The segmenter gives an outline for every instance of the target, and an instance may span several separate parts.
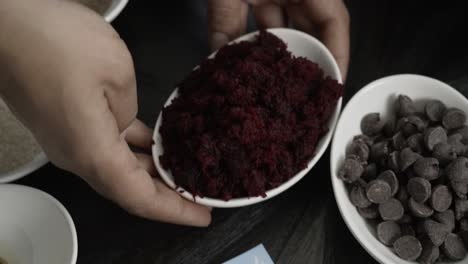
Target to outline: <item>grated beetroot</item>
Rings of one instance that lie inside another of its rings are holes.
[[[305,58],[296,58],[288,51],[285,43],[271,33],[262,30],[254,42],[243,42],[223,47],[213,59],[207,59],[183,81],[179,84],[179,96],[173,100],[171,104],[163,109],[162,115],[163,121],[160,130],[164,152],[160,158],[163,168],[172,172],[176,183],[195,195],[212,197],[227,200],[238,197],[266,196],[265,192],[281,184],[306,167],[308,162],[313,156],[318,140],[328,131],[327,123],[343,91],[343,86],[336,81],[326,77],[318,65]]]

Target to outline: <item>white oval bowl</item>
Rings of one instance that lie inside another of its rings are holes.
[[[39,190],[24,186],[9,184],[0,184],[0,209],[1,213],[0,222],[0,258],[4,259],[8,264],[76,264],[78,248],[76,230],[72,219],[64,207],[53,197]]]
[[[153,137],[154,143],[152,148],[154,163],[161,177],[169,187],[177,190],[184,198],[206,206],[215,207],[238,207],[245,206],[261,202],[278,195],[292,186],[305,176],[312,168],[324,153],[329,143],[340,112],[342,99],[340,98],[332,115],[328,123],[329,132],[320,139],[317,145],[314,157],[308,163],[307,167],[292,177],[287,181],[275,188],[266,191],[266,197],[249,197],[235,198],[228,201],[206,197],[193,197],[192,194],[180,187],[177,187],[170,172],[163,169],[158,158],[163,154],[162,140],[159,131],[162,121],[161,112],[159,115],[156,124]],[[324,73],[341,83],[342,80],[340,72],[336,62],[331,54],[328,50],[320,41],[313,37],[302,32],[290,29],[281,28],[269,29],[268,31],[283,40],[287,45],[292,54],[298,57],[305,57],[316,63],[323,69]],[[252,41],[259,31],[242,36],[230,43],[235,43],[241,41]],[[164,106],[168,106],[177,95],[177,89],[175,89],[166,102]],[[217,53],[215,52],[208,57],[212,57]]]
[[[442,101],[449,107],[457,107],[468,113],[468,101],[463,95],[453,88],[442,82],[425,76],[409,74],[402,74],[382,78],[368,84],[352,97],[345,107],[337,124],[332,143],[330,163],[331,167],[331,177],[335,198],[339,209],[346,224],[354,236],[372,257],[381,263],[392,264],[403,264],[416,263],[403,260],[393,253],[390,248],[382,244],[375,236],[375,227],[368,224],[366,220],[362,218],[356,209],[351,203],[345,185],[337,176],[338,170],[344,160],[346,147],[350,144],[354,136],[361,134],[360,123],[362,117],[371,112],[379,112],[384,120],[387,118],[398,95],[403,94],[408,96],[416,102],[417,107],[421,110],[426,100],[433,99],[437,99]],[[468,263],[468,257],[463,261],[449,263]]]

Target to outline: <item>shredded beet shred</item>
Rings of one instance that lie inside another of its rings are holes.
[[[318,141],[328,130],[327,122],[343,92],[343,86],[333,79],[326,77],[318,65],[304,58],[296,58],[288,51],[285,43],[270,33],[262,31],[254,42],[243,42],[223,47],[213,59],[207,59],[183,81],[179,84],[179,96],[173,100],[171,104],[163,109],[162,115],[163,121],[160,130],[164,152],[160,158],[163,168],[172,172],[176,183],[195,195],[212,197],[227,200],[238,197],[266,196],[265,192],[281,184],[306,167],[313,155]]]

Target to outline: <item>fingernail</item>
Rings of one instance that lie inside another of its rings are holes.
[[[210,45],[212,50],[216,50],[220,48],[228,42],[229,40],[228,36],[225,33],[215,32],[211,34]]]

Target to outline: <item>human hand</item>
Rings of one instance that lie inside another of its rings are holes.
[[[4,72],[0,76],[0,94],[23,122],[33,133],[51,161],[57,166],[78,174],[102,195],[114,201],[131,213],[147,218],[173,223],[200,226],[209,225],[211,218],[209,209],[186,200],[163,184],[159,179],[151,177],[156,175],[151,156],[144,154],[134,154],[128,144],[148,150],[151,146],[152,131],[136,119],[137,107],[136,83],[132,59],[127,47],[110,25],[90,10],[68,1],[56,0],[1,0],[0,5],[0,66]]]
[[[347,73],[349,58],[349,26],[350,20],[348,12],[342,0],[209,0],[208,10],[210,42],[212,49],[217,49],[228,42],[244,33],[246,29],[248,9],[250,4],[252,8],[257,24],[261,28],[284,27],[289,24],[293,27],[312,35],[316,35],[328,48],[336,59],[344,80]]]

